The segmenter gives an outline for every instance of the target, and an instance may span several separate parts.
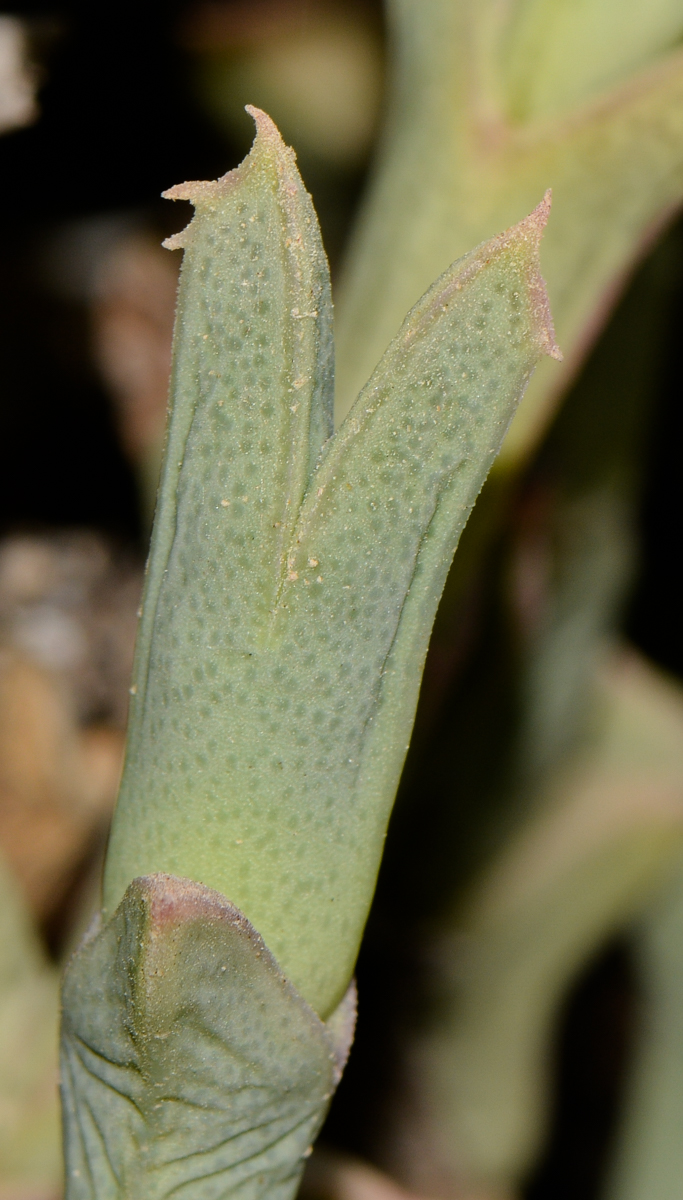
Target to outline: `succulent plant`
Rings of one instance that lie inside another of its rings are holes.
[[[216,182],[182,184],[165,195],[194,202],[195,219],[169,246],[184,248],[176,325],[170,420],[137,646],[126,764],[106,864],[102,916],[67,971],[64,995],[63,1082],[69,1198],[154,1196],[291,1195],[351,1041],[353,968],[377,875],[385,832],[408,743],[431,626],[458,539],[536,363],[544,353],[559,358],[539,265],[539,243],[551,203],[548,196],[522,222],[453,263],[411,310],[338,431],[332,433],[333,349],[329,278],[314,211],[289,151],[267,115],[252,109],[258,135],[245,163]]]

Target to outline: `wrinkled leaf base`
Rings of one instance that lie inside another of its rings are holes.
[[[173,1195],[176,1200],[218,1200],[227,1196],[288,1198],[294,1194],[309,1147],[320,1126],[349,1051],[355,1020],[355,992],[353,987],[327,1026],[285,979],[263,941],[243,915],[219,893],[185,879],[159,874],[134,880],[110,921],[91,931],[67,971],[63,993],[62,1079],[68,1200],[158,1200]]]

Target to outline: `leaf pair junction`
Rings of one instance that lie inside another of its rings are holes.
[[[168,244],[185,249],[179,294],[169,432],[139,635],[127,759],[106,868],[104,910],[111,916],[133,878],[163,870],[216,888],[248,916],[293,984],[324,1019],[346,992],[371,899],[387,822],[408,743],[433,616],[458,539],[538,357],[557,354],[537,252],[550,201],[547,197],[526,220],[463,258],[445,273],[410,313],[340,429],[332,437],[333,347],[329,276],[313,207],[296,169],[295,159],[266,115],[254,109],[256,141],[245,163],[216,182],[180,185],[165,195],[192,201],[197,213],[188,228]]]

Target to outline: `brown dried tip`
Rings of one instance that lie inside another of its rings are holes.
[[[175,185],[162,193],[163,198],[173,200],[187,200],[196,206],[200,204],[210,205],[235,187],[242,177],[245,165],[251,157],[260,143],[272,152],[282,170],[283,175],[287,175],[287,167],[291,167],[295,161],[294,151],[286,146],[274,122],[265,112],[251,105],[245,105],[246,110],[254,119],[256,126],[256,137],[249,155],[239,166],[229,171],[217,180],[209,181],[189,181]],[[187,243],[187,233],[190,228],[191,222],[185,229],[165,239],[162,244],[167,249],[183,249]]]

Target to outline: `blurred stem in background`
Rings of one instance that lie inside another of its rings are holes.
[[[468,1187],[508,1192],[520,1184],[540,1150],[547,1123],[551,1036],[562,1001],[578,971],[654,892],[680,853],[683,813],[683,707],[675,689],[636,664],[615,658],[614,640],[634,570],[634,531],[642,458],[671,294],[680,281],[680,233],[666,240],[637,277],[554,425],[511,514],[489,578],[487,614],[437,717],[429,707],[409,758],[390,835],[358,980],[372,1008],[334,1114],[330,1129],[344,1128],[344,1104],[361,1107],[354,1148],[370,1149],[403,1183],[428,1195]],[[376,1055],[381,1045],[395,1059],[381,1094],[363,1073],[363,1054]],[[402,901],[406,889],[423,897],[424,909],[411,928]],[[422,699],[429,701],[429,681],[443,676],[442,649],[434,644]],[[354,1070],[360,1089],[370,1087],[370,1113],[354,1090]],[[374,1146],[361,1131],[363,1121],[376,1130]],[[398,1024],[387,1031],[388,1010]]]
[[[681,1115],[683,1107],[683,880],[680,871],[637,922],[635,929],[635,959],[644,987],[643,1008],[631,1076],[627,1085],[622,1124],[618,1132],[616,1160],[605,1193],[607,1200],[675,1200],[679,1196],[683,1165],[681,1134]]]
[[[47,961],[19,886],[2,859],[0,870],[0,1188],[4,1195],[53,1197],[62,1175],[60,1133],[55,1094],[57,1080],[56,1045],[58,1018],[59,971]]]
[[[631,578],[638,478],[662,325],[681,251],[671,240],[649,266],[552,430],[516,502],[511,484],[534,453],[559,397],[539,371],[475,515],[440,609],[416,729],[363,958],[377,1016],[365,1043],[371,1063],[387,1033],[387,1011],[397,1012],[387,1108],[364,1116],[381,1132],[355,1136],[407,1184],[432,1194],[517,1187],[540,1148],[544,1107],[541,1089],[552,1023],[574,975],[655,890],[679,853],[683,770],[677,751],[683,731],[677,694],[638,669],[612,668],[605,687],[599,672],[620,625]],[[392,104],[374,183],[361,218],[340,300],[340,406],[356,372],[390,333],[397,306],[432,266],[522,201],[536,173],[553,185],[559,214],[543,259],[567,357],[565,387],[598,327],[608,298],[682,189],[683,64],[678,46],[683,14],[677,5],[648,10],[635,40],[630,22],[616,23],[599,62],[580,49],[608,17],[595,6],[573,14],[571,40],[550,5],[536,5],[533,54],[528,44],[527,9],[404,1],[390,6],[394,42]],[[529,891],[515,917],[510,863],[518,851]],[[426,903],[406,947],[406,885]],[[542,885],[554,824],[567,861]],[[346,1087],[349,1109],[362,1105],[352,1079],[364,1080],[361,1041]],[[509,890],[499,883],[499,914],[484,898],[507,869]],[[329,1130],[344,1127],[344,1085]],[[574,806],[579,839],[559,832]],[[560,45],[573,71],[550,69]],[[525,70],[529,84],[522,104],[518,81]]]

